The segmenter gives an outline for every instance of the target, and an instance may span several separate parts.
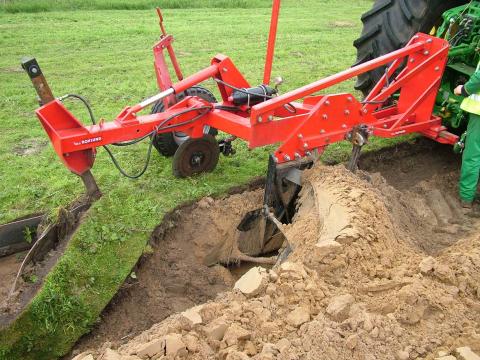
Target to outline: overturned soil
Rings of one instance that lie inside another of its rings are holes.
[[[76,351],[89,349],[96,360],[107,354],[123,359],[171,359],[175,357],[193,359],[432,359],[442,352],[456,356],[455,348],[466,345],[480,352],[480,219],[473,213],[465,213],[455,198],[460,158],[451,153],[451,148],[420,141],[418,145],[405,145],[366,156],[362,159],[361,170],[356,174],[349,173],[343,165],[329,166],[318,164],[304,174],[304,185],[297,202],[297,211],[292,223],[284,226],[288,241],[293,250],[285,263],[272,269],[253,268],[231,289],[235,280],[229,271],[219,265],[209,268],[201,261],[222,238],[231,244],[236,238],[234,229],[244,214],[261,203],[261,191],[251,191],[220,199],[205,199],[189,208],[181,210],[163,223],[155,233],[154,253],[140,263],[135,279],[130,280],[102,316],[102,321],[89,337],[83,339]],[[178,313],[204,302],[186,313]]]

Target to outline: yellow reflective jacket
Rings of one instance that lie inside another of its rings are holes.
[[[461,109],[465,111],[473,114],[480,115],[480,61],[475,72],[465,86],[465,90],[470,96],[464,99],[461,105]]]

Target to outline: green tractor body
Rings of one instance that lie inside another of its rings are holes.
[[[445,125],[452,129],[465,128],[467,118],[464,113],[460,108],[462,97],[453,94],[453,89],[460,84],[464,84],[475,71],[479,61],[480,39],[480,1],[473,1],[467,4],[453,8],[445,12],[442,17],[443,21],[438,30],[434,29],[436,35],[449,41],[451,45],[448,62],[444,77],[437,99],[435,112],[444,119]]]

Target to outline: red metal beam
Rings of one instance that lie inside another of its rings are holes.
[[[270,28],[266,56],[265,66],[264,70],[263,85],[269,85],[271,77],[272,68],[274,55],[277,32],[278,22],[280,10],[281,0],[273,0],[272,9]]]
[[[274,98],[266,102],[254,106],[252,110],[252,122],[257,122],[257,118],[263,114],[274,110],[278,107],[303,98],[307,96],[367,72],[389,63],[399,58],[402,58],[415,53],[421,50],[425,47],[425,41],[421,41],[407,46],[399,50],[390,53],[360,65],[353,67],[349,69],[307,85]]]
[[[218,54],[212,61],[212,65],[177,83],[165,91],[134,106],[125,108],[114,121],[85,127],[58,101],[53,101],[36,111],[59,156],[69,169],[77,173],[82,173],[91,167],[96,147],[113,143],[141,138],[155,131],[160,132],[181,131],[193,137],[201,136],[206,125],[246,140],[250,148],[277,143],[281,143],[275,155],[279,163],[290,161],[307,155],[315,150],[320,151],[327,145],[341,140],[358,125],[366,125],[371,133],[378,136],[391,137],[414,132],[419,132],[442,143],[453,143],[458,138],[441,128],[441,119],[432,115],[434,101],[447,59],[448,42],[419,33],[405,48],[305,86],[250,108],[245,105],[236,108],[229,100],[232,88],[219,83],[223,101],[219,104],[210,104],[196,97],[189,97],[171,106],[163,113],[141,116],[136,113],[166,96],[181,92],[209,78],[217,78],[236,87],[248,87],[248,83],[229,58]],[[368,71],[393,62],[393,66],[387,72],[391,76],[396,68],[407,56],[412,62],[387,86],[384,76],[372,93],[372,100],[383,99],[399,90],[399,97],[391,106],[372,113],[350,94],[322,95],[311,96],[319,91]],[[292,102],[296,112],[292,114],[283,106]],[[304,103],[293,103],[297,99],[304,99]],[[260,116],[269,114],[261,120]],[[202,112],[204,116],[197,118]]]

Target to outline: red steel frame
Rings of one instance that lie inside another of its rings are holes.
[[[274,155],[278,163],[289,162],[310,155],[312,151],[322,152],[327,145],[342,140],[359,125],[366,125],[371,135],[389,138],[416,132],[442,143],[454,144],[459,138],[445,130],[439,117],[432,115],[435,100],[447,61],[449,45],[445,40],[418,33],[404,48],[276,97],[252,107],[242,106],[236,111],[225,111],[227,106],[233,106],[231,99],[233,89],[218,82],[222,101],[217,104],[211,104],[197,97],[187,97],[175,104],[174,95],[213,77],[238,88],[247,88],[251,86],[228,57],[221,55],[214,57],[210,66],[186,78],[183,77],[172,47],[173,37],[166,34],[159,11],[162,38],[154,47],[155,67],[158,84],[164,95],[155,97],[133,106],[127,107],[111,122],[102,122],[96,125],[84,126],[57,99],[37,109],[37,115],[50,138],[56,152],[67,167],[73,172],[80,175],[92,167],[97,147],[104,145],[141,138],[155,130],[159,132],[181,131],[194,138],[202,137],[207,126],[212,127],[247,141],[250,148],[279,143]],[[323,90],[384,65],[388,66],[386,73],[362,103],[351,94],[317,95]],[[263,83],[268,83],[270,79],[280,0],[274,0],[272,21]],[[158,114],[142,115],[137,114],[157,98],[168,105],[166,111]],[[167,48],[179,82],[172,83],[163,52]],[[392,103],[391,94],[399,94]]]
[[[164,50],[167,49],[174,70],[177,78],[180,81],[184,79],[172,45],[174,39],[172,35],[167,34],[163,22],[163,16],[160,9],[156,9],[159,20],[159,24],[161,31],[160,41],[153,46],[154,58],[154,64],[159,90],[167,90],[173,85],[170,75],[164,53]],[[163,99],[165,107],[167,107],[171,104],[175,103],[175,98],[173,95]]]

